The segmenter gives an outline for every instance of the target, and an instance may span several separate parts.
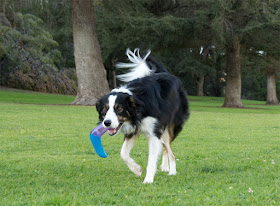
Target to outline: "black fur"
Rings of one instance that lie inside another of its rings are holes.
[[[169,175],[176,175],[176,160],[171,147],[171,143],[176,137],[182,129],[183,123],[189,116],[188,101],[181,82],[178,78],[168,72],[164,66],[149,56],[150,50],[143,59],[138,48],[132,52],[129,48],[126,53],[131,63],[118,63],[119,68],[130,68],[129,72],[118,77],[123,81],[128,82],[125,86],[113,90],[99,100],[96,106],[99,116],[100,122],[102,122],[103,126],[108,128],[108,134],[115,135],[121,129],[124,134],[124,142],[120,153],[122,158],[128,166],[131,171],[139,177],[142,173],[142,169],[130,156],[130,152],[138,136],[138,132],[142,131],[149,140],[149,155],[146,176],[143,183],[152,183],[157,169],[157,161],[161,152],[162,145],[164,149],[161,168],[163,172],[169,172]]]
[[[127,88],[132,91],[134,96],[136,100],[141,102],[138,109],[140,112],[140,118],[137,122],[146,117],[153,117],[158,120],[158,124],[154,132],[159,139],[163,130],[170,125],[174,124],[174,139],[181,130],[184,122],[189,116],[188,105],[188,101],[185,94],[180,80],[174,76],[166,72],[162,73],[158,73],[139,79],[134,80],[127,85]]]
[[[133,80],[126,85],[126,88],[132,92],[132,96],[126,93],[118,92],[113,92],[101,98],[96,106],[99,116],[100,122],[102,122],[104,118],[104,113],[106,113],[106,104],[108,104],[108,97],[111,95],[117,95],[116,104],[122,107],[122,113],[117,113],[116,108],[115,111],[121,121],[129,122],[135,129],[139,127],[142,119],[146,117],[153,117],[157,119],[157,124],[154,130],[155,135],[160,138],[165,128],[173,127],[171,138],[172,142],[181,130],[184,122],[189,116],[188,101],[181,82],[178,78],[168,72],[165,67],[149,56],[146,61],[146,62],[150,69],[154,71],[151,75]],[[130,134],[124,134],[128,137],[132,136],[135,131]]]

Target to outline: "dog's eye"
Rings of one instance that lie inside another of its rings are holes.
[[[115,109],[117,112],[122,112],[123,110],[124,109],[120,106],[116,106]]]
[[[106,114],[108,109],[106,108],[108,107],[104,107],[101,113],[103,114],[101,115],[105,115]]]

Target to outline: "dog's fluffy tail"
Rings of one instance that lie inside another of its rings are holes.
[[[126,50],[126,54],[131,63],[117,63],[116,66],[118,68],[130,68],[129,72],[125,74],[122,74],[117,76],[121,81],[125,82],[129,82],[138,78],[143,78],[143,77],[151,75],[153,73],[167,72],[167,70],[160,63],[155,61],[153,58],[149,57],[151,50],[148,50],[147,54],[146,54],[143,59],[140,55],[140,51],[137,47],[133,52],[129,49]]]
[[[128,73],[119,75],[117,76],[118,78],[119,79],[124,82],[128,82],[138,78],[142,78],[143,77],[148,76],[152,73],[153,73],[152,69],[150,69],[146,62],[146,60],[150,54],[152,52],[149,50],[143,59],[140,55],[140,51],[138,48],[133,51],[133,52],[129,49],[126,50],[126,54],[131,63],[117,63],[116,66],[118,68],[130,68],[130,70]]]

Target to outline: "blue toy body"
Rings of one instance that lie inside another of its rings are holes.
[[[107,155],[102,145],[101,141],[101,137],[108,129],[109,128],[104,128],[101,123],[100,125],[93,129],[90,134],[90,139],[94,148],[96,152],[100,157],[105,158],[107,157]]]
[[[94,148],[96,152],[100,157],[105,158],[107,157],[107,155],[102,145],[101,141],[101,137],[90,134],[90,139]]]

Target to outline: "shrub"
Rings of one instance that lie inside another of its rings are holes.
[[[59,46],[57,42],[53,40],[52,35],[43,28],[41,19],[33,15],[17,13],[15,17],[16,21],[15,22],[16,26],[13,28],[8,27],[0,24],[0,76],[0,85],[17,88],[52,93],[76,94],[76,79],[74,69],[59,69],[59,65],[62,58],[60,51],[56,48]]]

